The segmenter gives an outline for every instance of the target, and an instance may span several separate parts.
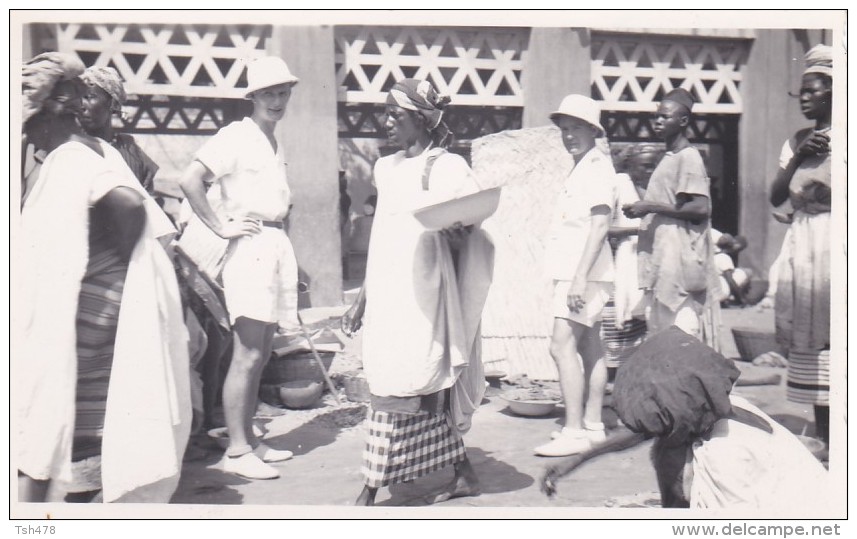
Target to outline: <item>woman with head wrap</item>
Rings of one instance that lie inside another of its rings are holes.
[[[465,454],[462,436],[469,428],[471,415],[480,402],[485,387],[479,348],[479,321],[491,278],[493,246],[481,230],[457,226],[440,232],[426,231],[412,214],[413,210],[479,189],[464,158],[444,150],[451,137],[442,117],[448,100],[440,96],[428,80],[403,79],[395,84],[387,97],[386,124],[389,141],[401,150],[375,162],[374,181],[378,194],[378,203],[369,246],[366,280],[353,306],[342,319],[343,329],[349,336],[365,322],[362,359],[371,395],[367,441],[363,454],[364,488],[357,500],[357,505],[372,505],[379,487],[412,480],[452,464],[456,472],[452,483],[430,496],[429,504],[455,497],[476,495],[480,492],[477,477]]]
[[[154,196],[154,177],[159,167],[140,147],[131,135],[115,132],[113,125],[113,115],[121,115],[126,95],[120,75],[114,68],[95,66],[86,68],[81,77],[86,89],[82,97],[82,108],[78,118],[81,125],[88,134],[106,142],[116,149],[139,182],[150,195]],[[198,413],[211,415],[211,405],[203,406],[200,401],[212,401],[211,390],[206,391],[205,399],[201,394],[203,385],[197,373],[197,364],[206,373],[216,369],[228,343],[225,337],[228,326],[222,301],[216,291],[195,271],[180,259],[176,259],[180,287],[186,308],[185,315],[189,330],[194,338],[191,353],[193,368],[191,372],[195,409],[204,409]],[[199,421],[198,428],[203,425]]]
[[[84,86],[78,77],[84,67],[75,56],[46,52],[23,65],[24,132],[28,143],[48,154],[21,212],[22,241],[22,349],[15,364],[18,398],[18,466],[22,501],[44,501],[50,481],[59,480],[74,502],[90,499],[100,490],[105,501],[168,501],[177,484],[190,421],[187,344],[174,270],[157,237],[169,228],[168,222],[113,148],[86,134],[77,122]]]
[[[830,136],[832,112],[832,47],[817,44],[805,55],[806,69],[801,78],[800,101],[801,110],[806,118],[815,122],[813,127],[799,130],[784,144],[780,158],[780,168],[772,186],[771,203],[777,207],[789,200],[794,210],[789,231],[784,239],[775,298],[776,325],[778,340],[789,352],[787,396],[790,401],[815,405],[816,434],[825,442],[829,441],[830,280],[830,253],[831,169]]]
[[[740,372],[732,362],[675,326],[653,336],[643,343],[619,369],[614,390],[614,403],[618,416],[629,430],[618,433],[591,450],[549,467],[542,479],[541,490],[550,496],[555,493],[558,480],[586,461],[603,454],[627,449],[653,437],[652,458],[663,508],[725,508],[762,509],[791,517],[797,509],[804,514],[825,509],[828,496],[828,474],[824,467],[791,432],[746,400],[731,393]]]
[[[637,264],[637,234],[639,230],[639,219],[630,219],[623,214],[622,207],[643,199],[651,175],[663,154],[663,149],[655,145],[639,143],[629,147],[622,157],[622,164],[618,168],[626,170],[616,174],[616,197],[612,215],[612,222],[608,234],[614,252],[615,266],[614,292],[602,313],[603,320],[601,335],[604,345],[606,366],[613,371],[646,336],[646,327],[643,294],[638,285]]]
[[[113,115],[121,115],[126,95],[120,75],[114,68],[94,66],[86,69],[81,76],[86,85],[86,91],[83,96],[81,113],[79,117],[80,123],[88,134],[105,140],[118,150],[140,183],[149,194],[154,194],[154,177],[159,167],[136,143],[132,136],[114,132],[112,120]]]

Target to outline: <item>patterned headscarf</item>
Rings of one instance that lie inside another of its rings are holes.
[[[404,109],[416,112],[425,118],[430,130],[435,136],[441,146],[449,137],[449,128],[443,121],[443,110],[450,102],[450,96],[440,95],[431,83],[427,80],[409,79],[404,79],[395,83],[391,89],[386,100],[387,104],[398,106]]]
[[[63,80],[70,80],[79,76],[84,70],[85,66],[77,56],[58,52],[47,52],[38,55],[22,65],[22,97],[23,119],[24,123],[42,109],[44,103],[51,95],[57,83]]]
[[[803,75],[814,73],[822,74],[832,78],[833,74],[833,68],[832,47],[822,44],[818,44],[810,49],[806,54],[804,59],[806,67]]]
[[[102,89],[112,98],[111,107],[111,111],[115,113],[121,113],[121,108],[127,97],[122,80],[117,70],[111,67],[102,67],[94,66],[86,69],[81,77],[82,80],[88,84],[94,85]]]

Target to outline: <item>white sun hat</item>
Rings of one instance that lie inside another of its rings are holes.
[[[586,96],[578,94],[570,94],[563,99],[558,109],[550,114],[550,119],[556,123],[558,116],[567,116],[577,118],[583,120],[598,129],[600,133],[599,137],[605,136],[606,131],[600,123],[601,108],[598,102]]]
[[[294,85],[300,80],[291,73],[285,61],[278,57],[274,56],[266,56],[252,61],[247,68],[247,74],[248,86],[245,92],[245,97],[258,90],[282,84],[289,84]]]

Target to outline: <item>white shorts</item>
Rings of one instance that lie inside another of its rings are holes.
[[[296,260],[291,243],[283,230],[271,227],[262,227],[260,234],[242,237],[231,247],[232,251],[224,266],[222,276],[226,305],[232,325],[241,316],[265,322],[278,323],[282,328],[291,329],[298,327],[297,314],[298,299],[297,295],[298,271]]]
[[[552,299],[552,313],[554,317],[570,320],[586,326],[591,327],[602,320],[602,312],[610,297],[613,290],[613,284],[609,282],[588,282],[584,294],[585,305],[576,313],[571,311],[567,303],[568,294],[572,281],[554,280],[554,289]]]

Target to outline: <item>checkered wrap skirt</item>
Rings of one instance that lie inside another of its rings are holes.
[[[366,425],[368,435],[363,454],[362,471],[367,486],[376,488],[415,479],[453,464],[463,461],[465,457],[465,449],[463,441],[459,434],[451,427],[446,414],[433,414],[422,410],[415,415],[389,413],[370,409]]]

